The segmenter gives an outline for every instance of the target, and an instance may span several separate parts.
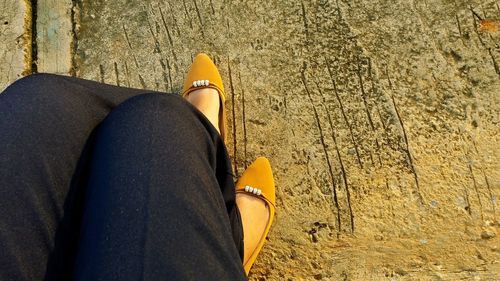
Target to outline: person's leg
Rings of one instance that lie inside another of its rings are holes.
[[[220,99],[217,90],[210,88],[202,88],[204,89],[197,90],[190,93],[186,96],[186,100],[193,105],[207,117],[213,126],[220,132],[219,125],[219,121]]]
[[[216,130],[205,116],[179,96],[155,94],[146,94],[129,99],[112,111],[98,128],[93,152],[84,217],[74,276],[74,280],[246,280],[241,261],[233,236],[228,213],[233,214],[237,211],[234,201],[234,187],[229,160],[225,147]]]
[[[247,194],[242,193],[238,193],[235,200],[239,211],[241,212],[241,220],[244,235],[244,250],[243,263],[245,264],[259,243],[268,221],[270,212],[263,200]],[[205,88],[191,92],[185,99],[192,104],[198,109],[207,117],[214,127],[218,129],[219,119],[220,100],[217,90],[210,88]]]
[[[81,198],[84,193],[88,144],[95,126],[100,123],[110,110],[127,98],[145,92],[140,90],[126,89],[69,77],[42,74],[30,76],[19,80],[0,93],[0,280],[67,280],[71,273],[75,243],[78,237],[81,212]]]

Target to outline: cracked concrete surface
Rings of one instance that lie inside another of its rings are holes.
[[[255,157],[262,155],[269,157],[276,176],[278,202],[277,218],[266,245],[250,275],[251,280],[500,280],[498,200],[500,193],[499,103],[500,85],[500,34],[498,28],[500,10],[498,1],[431,0],[421,1],[363,1],[328,0],[308,1],[200,1],[196,0],[100,1],[81,0],[48,9],[36,18],[46,17],[66,22],[55,29],[59,37],[48,40],[43,33],[37,34],[39,69],[44,43],[58,48],[47,48],[49,56],[64,57],[65,68],[54,71],[112,84],[171,92],[178,91],[193,56],[200,51],[209,52],[221,70],[229,98],[230,150],[236,174],[240,174]],[[12,40],[2,32],[0,45]],[[36,30],[43,30],[45,23],[39,21]],[[9,54],[11,49],[5,47],[0,53]],[[7,64],[3,58],[0,67],[4,70]]]
[[[26,5],[23,1],[13,0],[4,0],[0,5],[0,34],[0,90],[17,79],[26,74],[25,69],[29,67],[24,63],[31,60],[29,50],[31,46],[30,41],[31,37],[27,29],[29,28],[31,24],[25,15],[31,14],[30,10],[30,6]]]

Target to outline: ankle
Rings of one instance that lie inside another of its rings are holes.
[[[209,88],[205,88],[197,90],[190,92],[185,99],[202,112],[217,130],[220,133],[219,124],[220,97],[216,89]]]
[[[255,250],[264,233],[267,222],[269,219],[269,210],[264,201],[254,196],[240,193],[236,194],[236,203],[240,212],[242,220],[243,231],[245,239],[244,244],[244,264],[246,263]]]

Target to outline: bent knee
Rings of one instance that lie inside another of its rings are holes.
[[[24,88],[29,87],[37,87],[41,85],[53,84],[59,80],[63,79],[63,77],[58,75],[45,73],[35,73],[21,78],[12,83],[9,87],[20,87]]]
[[[138,95],[130,98],[126,100],[118,106],[116,111],[124,111],[129,112],[131,111],[139,113],[152,113],[156,114],[160,112],[162,113],[175,112],[178,114],[182,111],[189,111],[190,107],[188,102],[178,95],[174,94],[170,94],[160,93],[151,92]]]
[[[32,74],[23,78],[19,79],[6,88],[2,94],[2,96],[14,96],[31,99],[41,99],[39,98],[48,99],[57,98],[55,95],[64,91],[65,84],[63,83],[64,77],[62,76],[51,74],[39,73],[37,74]]]

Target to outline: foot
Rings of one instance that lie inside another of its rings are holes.
[[[217,90],[210,88],[204,88],[190,92],[185,99],[197,108],[202,112],[217,130],[220,134],[219,123],[220,97]]]
[[[242,221],[244,236],[244,255],[243,264],[246,264],[261,240],[268,222],[270,213],[269,209],[265,201],[254,196],[243,193],[236,193],[236,203],[240,212]]]

